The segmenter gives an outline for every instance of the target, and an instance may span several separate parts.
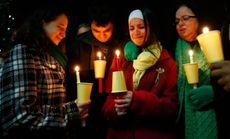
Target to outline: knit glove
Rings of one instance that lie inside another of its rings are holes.
[[[214,93],[212,87],[213,86],[208,85],[204,85],[202,86],[198,87],[200,88],[192,89],[187,95],[187,96],[191,102],[194,108],[194,109],[199,110],[203,108],[209,104],[214,100]]]
[[[125,45],[124,50],[124,55],[127,61],[131,61],[135,60],[140,53],[141,52],[141,48],[135,45],[132,41],[128,41]]]

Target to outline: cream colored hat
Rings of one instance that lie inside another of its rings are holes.
[[[137,9],[135,10],[134,10],[130,13],[128,21],[129,23],[132,18],[137,18],[144,19],[143,16],[142,12],[140,11],[142,10]]]

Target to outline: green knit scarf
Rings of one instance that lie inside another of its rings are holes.
[[[136,46],[132,41],[128,41],[125,45],[124,50],[124,55],[126,60],[128,61],[132,61],[136,59],[137,57],[141,52],[142,51],[140,47]]]
[[[58,47],[59,46],[56,46],[52,45],[50,51],[51,55],[56,59],[63,68],[65,70],[67,62],[67,56],[62,52],[61,51]]]
[[[180,38],[179,38],[176,45],[176,51],[175,56],[177,64],[178,74],[178,92],[180,103],[180,109],[177,121],[183,116],[180,115],[185,114],[185,124],[185,139],[217,139],[217,132],[216,117],[215,112],[213,107],[208,108],[207,110],[199,111],[194,110],[189,102],[187,97],[186,97],[185,93],[187,93],[192,89],[193,89],[191,85],[187,83],[187,81],[185,73],[183,68],[183,64],[188,63],[190,62],[188,52],[191,48],[189,43]],[[198,44],[199,43],[196,43],[193,48],[194,54],[194,62],[198,63],[199,67],[199,83],[198,87],[205,84],[210,85],[210,70],[207,63],[205,58]],[[182,109],[184,109],[184,114],[182,110]]]

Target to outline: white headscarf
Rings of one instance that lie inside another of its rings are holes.
[[[143,16],[142,12],[140,11],[142,10],[136,9],[137,10],[133,10],[130,14],[128,20],[129,23],[131,19],[136,18],[144,19]]]

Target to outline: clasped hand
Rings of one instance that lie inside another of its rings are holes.
[[[92,101],[83,102],[81,102],[79,103],[76,98],[75,103],[77,104],[79,111],[81,120],[82,119],[85,119],[87,116],[88,118],[89,106],[91,102]]]
[[[115,105],[115,109],[117,113],[118,116],[125,115],[127,114],[127,111],[132,101],[133,93],[132,91],[128,91],[124,96],[114,99]]]
[[[211,76],[217,78],[218,81],[217,81],[219,85],[223,86],[224,90],[228,92],[230,92],[230,61],[228,60],[224,60],[226,61],[215,62],[217,63],[212,63],[210,67],[211,69]]]
[[[194,108],[194,109],[199,110],[200,110],[212,102],[213,102],[214,98],[214,93],[211,85],[205,85],[201,86],[195,89],[193,89],[189,92],[187,93],[187,97],[188,97],[191,103]]]

